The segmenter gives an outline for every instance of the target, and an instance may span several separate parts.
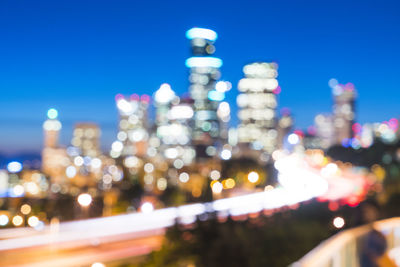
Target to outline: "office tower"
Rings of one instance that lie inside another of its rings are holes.
[[[58,111],[52,108],[48,110],[47,115],[48,119],[44,122],[43,126],[44,132],[44,146],[42,152],[42,170],[46,175],[50,176],[53,183],[61,182],[65,175],[65,167],[69,164],[69,160],[65,148],[60,148],[58,144],[59,134],[62,127],[61,122],[57,119],[58,115]]]
[[[73,137],[71,143],[74,147],[78,148],[80,156],[87,156],[92,158],[97,157],[101,155],[100,142],[100,130],[97,124],[91,123],[79,123],[75,125],[73,133]]]
[[[290,111],[288,108],[283,108],[281,111],[281,116],[278,121],[278,128],[277,126],[278,134],[278,139],[277,143],[279,148],[282,148],[285,140],[291,131],[294,123],[294,121]]]
[[[191,48],[192,56],[186,60],[186,66],[191,69],[189,78],[190,84],[189,90],[190,96],[193,100],[194,116],[192,122],[192,142],[195,148],[197,158],[205,158],[216,155],[216,151],[220,144],[220,122],[217,115],[217,111],[219,104],[225,97],[224,92],[216,91],[216,82],[220,77],[220,73],[219,69],[222,65],[222,60],[212,56],[215,51],[214,43],[217,38],[217,33],[209,29],[197,28],[193,28],[186,32],[187,37],[191,42]]]
[[[323,149],[327,149],[334,144],[335,135],[335,130],[333,122],[333,116],[329,114],[319,114],[315,117],[314,121],[315,127],[315,133],[318,145],[318,147]]]
[[[341,144],[348,143],[353,136],[352,127],[354,123],[355,119],[355,104],[356,92],[353,83],[348,83],[344,85],[338,83],[337,79],[330,79],[329,84],[332,89],[334,101],[333,112],[333,118],[334,132],[335,136],[334,141],[335,144]]]
[[[154,96],[156,111],[156,134],[160,141],[159,149],[164,158],[173,163],[180,161],[185,165],[189,165],[194,160],[195,152],[191,146],[191,135],[190,122],[194,114],[192,106],[192,101],[189,99],[182,99],[175,95],[175,93],[168,84],[163,84],[156,92]]]
[[[243,70],[245,78],[241,79],[238,84],[239,94],[237,97],[237,102],[239,109],[238,115],[240,122],[238,129],[238,143],[250,145],[252,149],[263,151],[269,154],[276,150],[278,134],[276,130],[277,126],[276,110],[277,106],[277,95],[280,89],[276,78],[278,75],[277,69],[278,67],[276,63],[255,62],[244,66]]]
[[[57,110],[52,108],[48,110],[47,115],[48,119],[44,122],[43,126],[44,132],[44,147],[49,148],[55,148],[58,146],[59,132],[61,130],[62,126],[59,120],[57,120],[58,115],[58,111]]]
[[[141,157],[145,157],[146,155],[148,140],[149,137],[148,132],[148,117],[147,119],[150,97],[146,95],[139,96],[134,94],[127,98],[120,94],[116,95],[116,103],[119,114],[119,131],[117,136],[117,140],[113,142],[110,154],[113,158],[117,158],[121,156],[126,156],[135,155]]]

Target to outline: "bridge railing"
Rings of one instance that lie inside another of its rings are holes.
[[[368,233],[373,229],[380,231],[386,238],[389,251],[389,256],[395,260],[399,267],[400,247],[400,217],[375,222],[369,225],[359,227],[343,231],[324,241],[298,261],[292,264],[291,267],[360,267],[359,259],[364,240]]]

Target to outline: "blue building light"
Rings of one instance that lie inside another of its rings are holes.
[[[211,41],[215,41],[217,38],[217,33],[214,31],[209,29],[201,28],[192,28],[186,32],[186,36],[188,39],[192,39],[197,38],[206,39]]]
[[[208,92],[208,99],[214,101],[220,101],[224,100],[225,96],[225,93],[214,90]]]
[[[222,65],[223,64],[221,59],[213,57],[191,57],[187,59],[185,64],[188,68],[199,67],[207,67],[220,68]]]

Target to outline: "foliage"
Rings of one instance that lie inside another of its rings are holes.
[[[297,210],[287,210],[270,217],[260,216],[240,221],[236,221],[229,217],[225,223],[219,223],[218,219],[214,217],[206,221],[198,220],[192,229],[185,229],[180,226],[176,226],[168,230],[165,242],[161,250],[150,254],[146,261],[137,266],[143,267],[168,266],[195,266],[199,267],[228,266],[233,267],[238,266],[286,266],[299,258],[320,242],[328,237],[333,232],[329,222],[331,217],[325,204],[314,202],[309,206],[301,207]]]

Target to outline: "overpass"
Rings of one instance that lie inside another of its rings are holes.
[[[370,225],[363,226],[347,230],[342,231],[323,242],[303,257],[303,258],[291,265],[291,267],[360,267],[359,258],[360,251],[363,249],[363,240],[372,229],[375,229],[383,233],[387,241],[389,251],[388,253],[390,258],[391,258],[396,262],[397,266],[400,266],[400,217],[375,222]]]

